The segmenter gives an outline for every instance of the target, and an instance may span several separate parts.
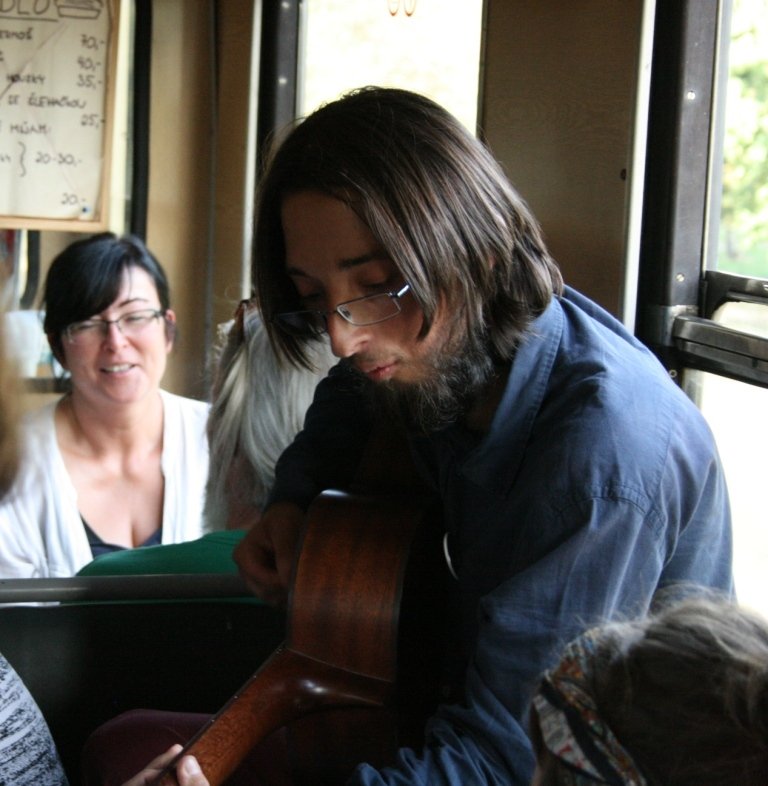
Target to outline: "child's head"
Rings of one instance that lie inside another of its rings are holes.
[[[223,529],[251,523],[264,504],[274,479],[274,467],[280,455],[302,428],[305,413],[312,401],[315,387],[336,361],[326,341],[317,341],[307,348],[306,357],[312,368],[298,367],[277,355],[271,344],[260,314],[251,301],[242,301],[236,317],[228,327],[216,368],[213,399],[208,425],[208,436],[211,456],[209,477],[206,490],[205,519],[207,530]]]
[[[534,701],[533,735],[540,765],[533,783],[539,786],[585,786],[597,783],[638,786],[764,786],[768,781],[768,622],[728,602],[688,598],[642,621],[610,625],[592,630],[569,645],[557,666],[545,674]]]

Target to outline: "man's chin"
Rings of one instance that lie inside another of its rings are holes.
[[[375,406],[384,417],[397,417],[403,420],[411,427],[426,433],[435,432],[451,425],[463,417],[478,393],[484,389],[494,372],[490,356],[484,351],[474,353],[463,347],[450,354],[444,353],[435,356],[417,380],[395,374],[377,379],[359,370],[350,358],[342,361],[360,381],[361,385],[369,391]]]
[[[489,376],[472,367],[472,374],[466,369],[460,370],[454,362],[446,373],[436,369],[434,374],[420,381],[408,381],[395,378],[372,385],[374,400],[378,408],[388,415],[394,415],[404,420],[412,427],[424,433],[432,433],[448,427],[461,419],[466,413],[475,397],[487,384]]]

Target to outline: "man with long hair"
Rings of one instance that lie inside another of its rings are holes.
[[[321,490],[351,488],[372,432],[397,427],[406,434],[411,456],[441,512],[445,558],[453,577],[443,599],[457,630],[434,669],[441,677],[441,704],[426,724],[423,747],[403,750],[382,770],[362,762],[350,777],[354,786],[528,784],[534,769],[534,754],[527,734],[530,703],[540,674],[555,663],[562,647],[589,626],[612,618],[644,615],[661,587],[699,585],[732,592],[730,515],[724,476],[711,433],[695,406],[669,378],[659,361],[612,316],[564,284],[535,219],[486,148],[441,107],[421,96],[401,89],[363,88],[324,106],[294,127],[276,148],[261,179],[255,223],[253,273],[258,306],[277,353],[308,366],[314,341],[327,339],[339,362],[319,384],[301,432],[279,459],[267,507],[234,552],[241,571],[257,595],[279,602],[285,599],[307,507]],[[113,772],[93,783],[120,783]],[[260,782],[256,767],[248,783]]]
[[[235,552],[242,572],[259,595],[283,598],[307,505],[325,487],[343,488],[351,482],[372,427],[395,417],[408,433],[411,454],[441,506],[447,559],[454,577],[461,636],[445,657],[446,701],[428,723],[422,751],[403,750],[391,768],[358,767],[352,784],[527,784],[535,761],[524,729],[537,676],[553,663],[563,645],[592,623],[646,612],[658,588],[684,583],[732,590],[730,513],[723,473],[711,433],[697,409],[671,381],[658,360],[611,315],[564,284],[535,219],[486,148],[442,108],[418,94],[396,89],[364,88],[324,106],[294,127],[275,149],[261,181],[255,224],[254,282],[262,314],[277,349],[302,364],[313,341],[326,332],[339,364],[320,385],[302,432],[279,460],[270,506]]]

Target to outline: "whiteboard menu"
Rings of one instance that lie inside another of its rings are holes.
[[[18,228],[55,228],[88,231],[104,227],[107,219],[106,200],[108,194],[109,154],[116,57],[118,0],[0,0],[0,226]]]

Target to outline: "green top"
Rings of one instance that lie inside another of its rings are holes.
[[[81,577],[175,575],[205,574],[238,575],[238,568],[232,557],[233,550],[246,534],[245,530],[229,530],[209,533],[195,540],[174,544],[147,546],[121,550],[100,555],[84,566],[77,575]],[[216,599],[229,602],[264,604],[261,599],[249,594],[230,598],[224,597]]]
[[[237,574],[238,568],[232,557],[233,550],[246,533],[245,530],[228,530],[209,533],[196,540],[175,544],[148,546],[122,550],[100,555],[82,568],[77,575],[82,576],[152,574],[208,574],[212,573]]]

